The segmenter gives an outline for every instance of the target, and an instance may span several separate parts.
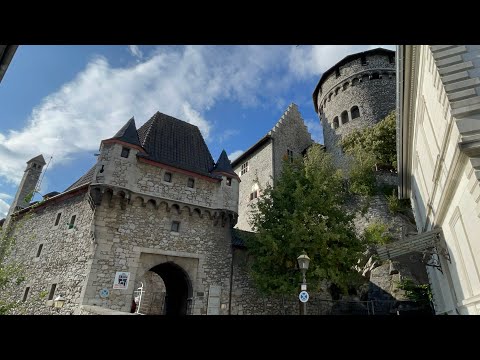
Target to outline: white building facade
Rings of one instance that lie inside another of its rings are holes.
[[[434,298],[436,314],[480,314],[480,109],[480,46],[460,45],[403,45],[397,47],[397,143],[399,178],[399,197],[411,200],[419,233],[440,232],[440,239],[431,258],[427,269]]]

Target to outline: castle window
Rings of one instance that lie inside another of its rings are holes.
[[[33,167],[34,168],[36,168],[36,164],[34,162]]]
[[[252,187],[252,192],[250,194],[250,201],[251,201],[256,198],[259,197],[260,193],[259,192],[259,187],[258,183],[254,183],[254,185]]]
[[[348,83],[344,83],[343,86],[343,91],[345,91],[348,87],[349,84]]]
[[[48,298],[48,300],[53,300],[54,297],[57,284],[52,284],[50,290]]]
[[[163,181],[164,180],[166,182],[171,182],[172,180],[172,174],[169,172],[165,172],[164,177]]]
[[[76,218],[76,215],[73,215],[71,218],[70,223],[68,225],[68,229],[72,229],[74,226]]]
[[[194,188],[195,180],[192,178],[188,178],[187,185],[190,188]]]
[[[389,56],[389,63],[392,64],[395,62],[395,58],[393,54],[392,54],[390,55]]]
[[[242,175],[248,172],[249,168],[248,165],[248,161],[246,162],[243,164],[242,163],[241,170],[241,175]]]
[[[361,65],[367,65],[367,60],[365,55],[362,55],[361,58]]]
[[[335,70],[335,72],[336,78],[340,77],[340,69],[338,66]]]
[[[179,228],[180,222],[176,221],[173,221],[171,227],[171,231],[174,232],[179,232]]]
[[[360,117],[360,114],[358,106],[355,106],[351,108],[351,117],[352,119],[356,119],[356,118]]]
[[[61,217],[61,213],[58,213],[56,218],[54,226],[57,226],[59,223]]]
[[[128,158],[129,156],[130,149],[128,148],[123,147],[122,149],[121,156],[121,157]]]
[[[24,295],[22,300],[24,303],[27,299],[30,288],[31,287],[26,287],[24,293]]]
[[[380,76],[378,72],[376,72],[371,75],[371,79],[380,79]]]
[[[102,173],[104,172],[104,166],[103,164],[99,172]]]
[[[338,117],[335,117],[333,121],[333,125],[334,129],[337,129],[339,126],[339,121]]]
[[[349,119],[348,120],[348,115],[347,111],[343,111],[345,112],[342,112],[341,117],[341,124],[343,125],[347,123],[348,123]]]
[[[290,162],[293,163],[293,151],[289,149],[287,149],[287,155]]]
[[[231,186],[232,180],[232,178],[231,177],[227,177],[226,180],[226,184],[227,186]]]
[[[41,252],[43,248],[43,244],[40,244],[38,249],[36,257],[38,257],[36,258],[40,257]]]
[[[352,81],[352,86],[355,86],[359,83],[359,79],[358,78],[354,78]]]
[[[340,89],[338,86],[335,90],[335,95],[339,95],[338,94],[340,90]]]

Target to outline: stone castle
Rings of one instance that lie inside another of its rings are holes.
[[[11,300],[23,299],[30,314],[57,314],[52,306],[54,298],[59,294],[66,299],[60,314],[78,314],[131,313],[137,308],[144,314],[272,314],[285,313],[284,299],[264,299],[257,294],[247,272],[248,257],[243,239],[251,229],[249,221],[249,205],[259,197],[267,183],[273,184],[280,174],[283,159],[302,155],[313,142],[296,105],[291,104],[273,129],[231,164],[224,150],[215,163],[198,128],[193,125],[159,112],[137,130],[133,117],[111,138],[102,140],[96,164],[83,176],[61,193],[51,193],[26,216],[32,205],[22,200],[34,190],[45,162],[41,155],[30,160],[4,226],[17,240],[10,258],[19,260],[26,270],[26,283],[10,288],[4,296]],[[323,125],[326,151],[331,152],[338,165],[345,166],[344,157],[337,143],[339,138],[352,130],[375,124],[395,108],[395,52],[382,49],[376,49],[347,57],[323,74],[313,94],[315,108]],[[374,297],[381,293],[390,295],[399,270],[410,273],[411,266],[390,263],[375,268],[370,262],[367,275],[377,291],[370,291],[369,296]],[[360,232],[371,220],[382,218],[398,228],[404,226],[402,220],[389,215],[385,200],[377,198],[365,218],[357,221]],[[396,175],[389,173],[378,178],[396,184]],[[134,300],[139,298],[139,289],[143,291],[140,305]]]

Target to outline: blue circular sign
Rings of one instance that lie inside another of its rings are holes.
[[[109,296],[109,290],[106,288],[102,288],[104,289],[100,290],[100,296],[103,298],[105,298]]]
[[[307,291],[301,291],[299,295],[299,300],[304,303],[308,301],[309,299],[309,293],[308,295]]]

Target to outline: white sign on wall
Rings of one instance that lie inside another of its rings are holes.
[[[130,273],[128,272],[116,272],[113,288],[114,289],[126,289],[128,288],[128,284]]]

